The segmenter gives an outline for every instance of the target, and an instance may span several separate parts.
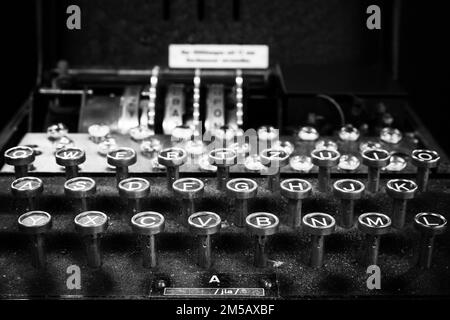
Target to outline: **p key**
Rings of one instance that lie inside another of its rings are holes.
[[[228,148],[218,148],[220,149],[215,149],[210,152],[208,156],[208,160],[210,164],[217,167],[217,189],[221,191],[225,191],[226,183],[229,177],[229,167],[236,164],[237,158],[237,154],[235,150]]]
[[[34,210],[36,209],[37,198],[42,194],[43,190],[43,183],[41,179],[34,177],[23,177],[13,181],[11,185],[11,191],[14,196],[18,198],[25,198],[28,200],[27,211]]]
[[[368,177],[367,190],[372,193],[376,193],[379,189],[380,173],[380,169],[388,165],[390,157],[391,156],[389,152],[383,149],[367,149],[362,152],[362,156],[363,162],[368,168]]]
[[[330,187],[330,174],[331,168],[337,165],[340,157],[340,153],[336,150],[328,149],[327,150],[321,149],[316,149],[311,152],[312,161],[314,165],[318,166],[318,188],[320,192],[327,192]]]
[[[335,182],[333,186],[334,191],[334,195],[340,200],[340,209],[341,221],[340,225],[344,228],[349,228],[353,227],[354,223],[354,201],[361,198],[362,194],[364,191],[365,187],[363,183],[357,180],[349,179],[343,179]]]
[[[173,182],[172,188],[176,194],[180,196],[183,201],[181,218],[184,224],[187,220],[189,216],[195,212],[195,199],[200,198],[203,194],[204,188],[204,184],[201,180],[194,178],[183,178],[177,180]]]
[[[255,249],[254,262],[255,267],[263,268],[267,267],[268,261],[266,250],[266,246],[268,237],[278,232],[279,224],[279,220],[277,216],[273,214],[265,212],[257,212],[251,214],[247,216],[246,220],[247,228],[251,235],[256,237],[255,245]]]
[[[209,268],[212,264],[211,251],[211,236],[219,231],[221,227],[221,220],[220,216],[215,213],[203,211],[192,214],[188,219],[188,224],[191,231],[197,237],[198,243],[198,263],[200,267],[205,268]]]
[[[300,228],[302,220],[302,200],[310,196],[312,192],[312,187],[310,183],[306,180],[293,178],[282,181],[280,185],[281,195],[288,200],[288,207],[289,223],[292,228]]]
[[[418,188],[415,182],[411,180],[401,179],[392,179],[387,182],[386,187],[386,191],[389,196],[393,199],[393,210],[392,208],[393,226],[398,229],[402,229],[405,223],[407,201],[413,198]]]
[[[365,242],[363,245],[363,262],[367,265],[378,265],[378,256],[380,243],[380,239],[381,235],[385,234],[389,231],[391,224],[391,220],[388,216],[384,214],[371,212],[372,213],[364,213],[358,217],[358,228],[361,232],[365,234]]]
[[[419,190],[423,192],[427,190],[430,169],[435,168],[439,165],[440,157],[436,151],[420,149],[412,150],[412,162],[417,168],[417,181]]]
[[[86,159],[85,151],[78,148],[64,148],[59,150],[55,152],[56,163],[61,166],[65,166],[66,178],[67,179],[75,178],[78,174],[79,169],[79,165],[83,163]]]
[[[286,150],[279,148],[271,148],[263,150],[260,154],[261,162],[266,168],[265,172],[268,176],[268,189],[274,192],[278,192],[280,185],[280,168],[286,166],[289,162],[289,158],[290,154]]]
[[[245,220],[248,214],[248,200],[256,197],[258,187],[257,183],[253,180],[245,178],[237,178],[231,180],[227,182],[227,187],[228,193],[231,197],[235,199],[235,208],[236,212],[234,220],[235,225],[239,227],[245,227]]]
[[[28,166],[34,162],[35,158],[35,154],[33,149],[29,147],[25,146],[17,146],[7,150],[4,155],[5,162],[6,164],[14,166],[15,174],[16,178],[24,177],[28,175]]]
[[[158,155],[158,163],[166,167],[167,173],[167,187],[170,191],[175,180],[179,179],[179,167],[185,163],[187,159],[187,152],[183,149],[175,147],[171,147],[173,148],[168,148],[161,151]]]
[[[336,223],[334,218],[330,215],[325,213],[309,213],[303,217],[303,228],[306,232],[312,236],[311,247],[310,266],[314,268],[320,267],[323,265],[324,251],[324,244],[325,236],[332,234],[334,232]]]

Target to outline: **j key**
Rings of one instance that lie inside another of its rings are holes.
[[[400,229],[404,227],[407,207],[407,201],[413,198],[418,188],[415,182],[411,180],[401,179],[392,179],[387,182],[386,187],[386,191],[389,196],[393,199],[393,207],[392,211],[393,227],[397,229]]]
[[[290,218],[289,221],[290,226],[295,229],[301,227],[302,217],[302,200],[309,197],[312,192],[312,185],[308,181],[301,179],[294,178],[282,181],[280,185],[281,195],[288,200],[288,214]]]
[[[390,153],[383,149],[365,149],[362,153],[363,164],[368,167],[368,177],[367,190],[372,193],[376,193],[379,189],[380,173],[380,169],[388,165],[390,157]]]
[[[86,158],[85,152],[78,148],[65,148],[59,150],[55,152],[56,163],[61,166],[65,166],[66,178],[70,179],[75,177],[78,176],[79,165],[85,162]]]
[[[113,150],[109,151],[107,155],[107,163],[112,166],[116,167],[116,173],[117,183],[124,179],[128,178],[129,172],[128,167],[136,163],[137,157],[135,150],[130,148],[121,147]]]
[[[257,183],[253,180],[245,178],[236,178],[228,181],[226,186],[229,196],[234,199],[235,213],[234,224],[239,227],[245,227],[245,220],[248,214],[248,200],[256,197],[258,187]]]
[[[266,246],[268,237],[278,232],[279,224],[279,220],[277,216],[273,214],[265,212],[257,212],[251,214],[247,216],[246,220],[247,228],[251,235],[256,236],[255,247],[254,264],[256,267],[263,268],[267,267],[268,263],[268,257],[266,251]]]
[[[161,151],[158,155],[158,163],[166,167],[167,173],[167,186],[168,190],[171,190],[174,181],[179,179],[179,167],[185,163],[187,159],[187,152],[183,149],[175,147],[171,147],[173,148],[168,148]]]
[[[141,211],[141,199],[148,197],[150,190],[150,186],[149,182],[145,179],[141,178],[130,178],[122,180],[118,185],[118,188],[120,197],[127,200],[127,210],[128,214],[133,215]]]
[[[412,162],[417,168],[417,181],[419,190],[423,192],[427,190],[428,183],[429,177],[430,169],[435,168],[439,165],[440,158],[439,154],[435,151],[429,150],[418,149],[412,151]]]
[[[190,215],[196,212],[195,207],[195,200],[201,198],[203,194],[204,190],[204,184],[201,180],[194,178],[183,178],[177,180],[173,182],[172,188],[176,194],[180,196],[183,202],[181,219],[184,225]]]
[[[76,177],[66,181],[64,185],[65,195],[71,198],[79,199],[80,203],[78,206],[77,212],[83,212],[88,210],[88,199],[94,196],[96,192],[96,185],[95,181],[91,178],[87,177]]]
[[[340,201],[340,212],[341,218],[340,222],[341,227],[346,228],[352,228],[354,224],[354,201],[360,199],[365,189],[365,187],[363,183],[357,180],[349,179],[343,179],[335,182],[333,186],[334,194]]]
[[[274,192],[278,192],[280,187],[280,171],[282,167],[286,166],[289,162],[289,158],[290,154],[286,150],[277,148],[264,149],[260,154],[261,163],[267,168],[263,172],[269,177],[267,178],[268,184],[268,189]]]
[[[425,268],[427,269],[431,267],[433,249],[435,236],[441,234],[445,232],[447,227],[447,221],[445,217],[439,214],[435,213],[420,213],[415,216],[414,221],[415,228],[421,233],[421,237],[419,249],[418,260],[418,264],[421,268]]]
[[[35,158],[35,154],[33,149],[29,147],[25,146],[18,146],[9,149],[5,152],[4,157],[6,164],[14,166],[15,170],[15,174],[16,178],[24,177],[28,175],[28,166],[34,162]]]
[[[198,263],[200,267],[204,268],[208,268],[212,265],[211,248],[211,236],[219,231],[221,227],[221,220],[220,216],[215,213],[203,211],[192,214],[188,219],[188,224],[191,231],[197,238],[198,242]]]
[[[11,191],[13,195],[18,198],[25,198],[28,200],[27,211],[35,210],[37,206],[37,198],[42,194],[43,190],[43,183],[41,179],[34,177],[23,177],[17,179],[12,182],[11,187]]]
[[[108,227],[109,219],[107,215],[102,212],[98,211],[87,211],[79,214],[74,218],[75,228],[82,238],[84,243],[88,261],[88,265],[93,268],[99,268],[102,264],[100,245],[100,241],[101,237],[106,231]]]
[[[311,152],[312,161],[314,165],[318,166],[318,187],[320,192],[327,192],[330,187],[330,174],[331,168],[337,165],[340,157],[340,153],[336,150],[318,150],[316,149]]]
[[[225,191],[227,181],[229,177],[229,170],[230,166],[236,164],[237,158],[237,153],[233,149],[225,148],[221,148],[217,149],[211,150],[208,156],[208,160],[210,164],[217,167],[217,189],[221,191]]]
[[[131,225],[134,232],[139,236],[142,250],[143,259],[143,263],[144,267],[149,268],[153,268],[157,266],[157,253],[155,239],[155,235],[160,233],[164,231],[165,224],[165,220],[163,215],[157,212],[149,211],[138,213],[132,217],[131,221]]]
[[[303,217],[303,228],[306,232],[312,236],[311,249],[310,266],[314,268],[320,267],[323,265],[324,255],[324,244],[325,236],[329,235],[333,233],[335,229],[335,219],[331,215],[324,213],[309,213]]]
[[[30,236],[31,245],[32,263],[35,268],[45,268],[46,262],[45,244],[44,235],[47,231],[51,229],[52,223],[52,218],[50,214],[46,212],[42,211],[31,211],[22,215],[18,218],[18,222],[19,230]]]
[[[391,219],[387,215],[379,213],[374,213],[364,213],[358,217],[358,228],[365,236],[365,240],[363,246],[363,263],[367,265],[378,265],[378,256],[380,244],[380,239],[381,235],[388,233],[390,229],[391,223]]]

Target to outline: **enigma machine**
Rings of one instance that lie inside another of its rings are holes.
[[[447,155],[419,118],[399,80],[398,23],[403,11],[391,0],[372,7],[364,1],[263,1],[215,0],[53,1],[35,1],[36,20],[30,30],[36,33],[36,68],[28,70],[38,81],[23,105],[10,106],[16,110],[1,132],[0,213],[0,298],[112,299],[235,298],[293,299],[377,297],[441,297],[450,295],[450,232],[446,231],[450,212],[450,163]]]

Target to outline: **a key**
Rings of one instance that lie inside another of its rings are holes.
[[[220,149],[215,149],[209,152],[208,156],[208,160],[210,164],[217,167],[217,189],[221,191],[225,191],[226,186],[229,176],[229,170],[232,165],[236,164],[237,156],[236,152],[232,149],[226,148],[218,148]]]

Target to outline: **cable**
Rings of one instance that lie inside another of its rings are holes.
[[[343,112],[342,108],[336,100],[329,96],[325,94],[319,94],[315,97],[320,98],[321,98],[328,101],[329,102],[335,107],[339,114],[341,121],[341,126],[343,126],[346,124],[344,112]]]

